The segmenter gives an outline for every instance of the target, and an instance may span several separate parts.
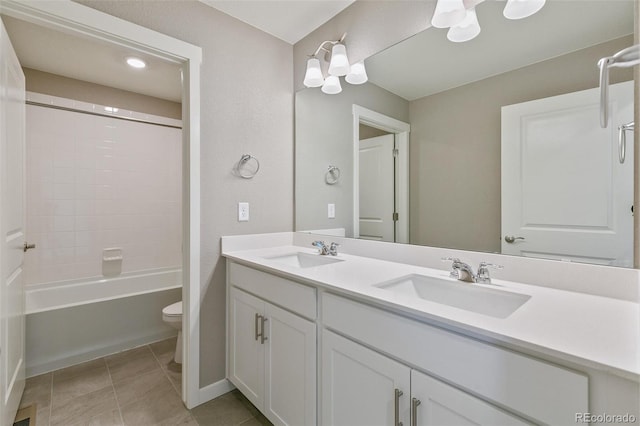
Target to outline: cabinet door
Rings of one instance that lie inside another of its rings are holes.
[[[395,420],[396,400],[395,389],[400,390],[403,394],[397,399],[399,419],[405,426],[409,426],[410,369],[403,365],[365,347],[328,331],[324,330],[322,343],[321,424],[337,426],[357,426],[396,425]]]
[[[265,414],[275,425],[315,425],[316,421],[316,324],[267,303],[266,303],[266,315],[265,334],[267,339],[265,346],[266,379],[265,400]]]
[[[412,370],[411,374],[412,398],[420,401],[416,408],[416,418],[412,420],[412,425],[421,426],[433,425],[442,426],[487,425],[524,425],[529,424],[518,418],[511,415],[506,412],[471,395],[419,372]]]
[[[257,335],[261,328],[260,316],[264,314],[264,302],[257,298],[235,288],[230,288],[229,315],[229,380],[259,409],[263,409],[264,383],[264,347]]]

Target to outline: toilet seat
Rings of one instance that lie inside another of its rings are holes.
[[[182,316],[182,302],[180,301],[178,302],[177,302],[167,306],[162,310],[163,316],[168,317],[177,317]]]

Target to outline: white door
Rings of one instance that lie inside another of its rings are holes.
[[[276,425],[289,425],[293,426],[314,425],[316,421],[316,324],[267,303],[266,303],[266,332],[265,358],[266,370],[265,415]]]
[[[494,406],[464,392],[417,371],[411,370],[411,378],[412,416],[415,412],[416,418],[412,420],[411,424],[426,426],[504,425],[524,425],[528,424],[520,419],[499,409]]]
[[[631,208],[633,201],[633,137],[629,133],[625,161],[622,165],[618,158],[618,126],[633,121],[633,81],[611,85],[611,124],[606,130],[599,127],[599,89],[593,89],[502,107],[502,253],[620,266],[633,266],[633,220]]]
[[[25,351],[25,331],[23,273],[23,246],[25,242],[24,227],[24,155],[25,121],[25,80],[19,63],[4,27],[0,20],[0,189],[0,227],[2,238],[0,249],[0,275],[2,279],[0,286],[0,425],[12,425],[24,389],[25,377],[24,355]]]
[[[229,319],[229,380],[259,409],[263,409],[264,391],[264,345],[260,336],[262,326],[261,319],[264,312],[264,302],[257,298],[235,288],[231,288],[230,296]]]
[[[393,214],[394,210],[394,134],[360,140],[359,154],[359,238],[382,241],[394,242],[395,238]]]
[[[326,330],[323,333],[322,350],[322,371],[321,410],[322,416],[320,424],[336,426],[359,426],[394,425],[399,423],[395,420],[396,403],[398,411],[398,421],[409,426],[410,368],[362,346]],[[403,394],[396,397],[396,390]]]

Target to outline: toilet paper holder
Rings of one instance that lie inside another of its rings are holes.
[[[123,252],[122,248],[116,247],[112,248],[107,248],[103,249],[103,261],[107,262],[114,261],[122,261],[123,259]]]

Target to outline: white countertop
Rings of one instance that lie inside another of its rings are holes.
[[[290,245],[272,247],[249,250],[223,251],[223,256],[259,269],[350,296],[455,329],[481,336],[484,340],[495,341],[535,354],[544,355],[608,372],[636,381],[640,381],[640,312],[638,303],[599,296],[494,279],[489,288],[531,295],[530,299],[506,318],[496,318],[413,297],[404,296],[374,285],[410,274],[430,275],[448,279],[447,271],[339,253],[337,258],[345,261],[307,268],[292,267],[267,257],[299,252],[315,254],[317,250]]]

